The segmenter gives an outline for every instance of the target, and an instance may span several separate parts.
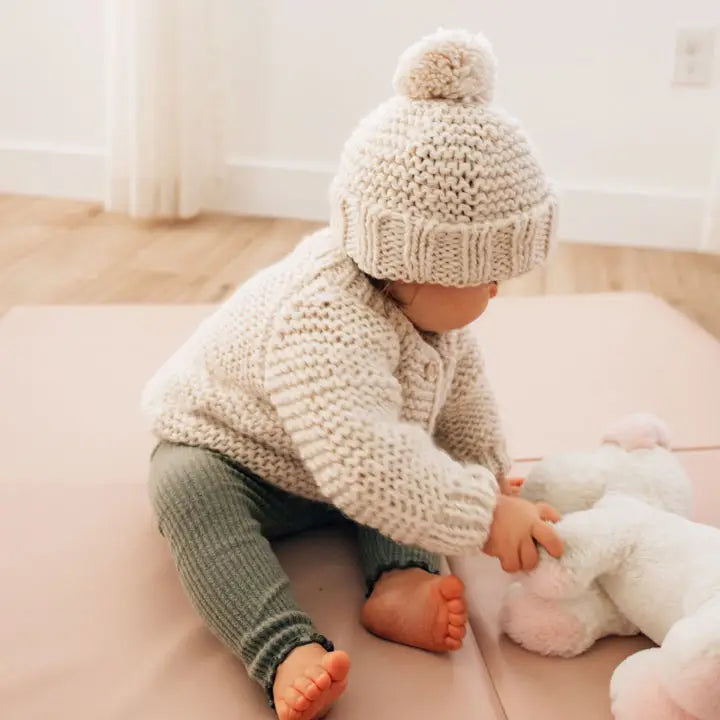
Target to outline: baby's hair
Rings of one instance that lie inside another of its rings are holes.
[[[389,294],[390,288],[392,284],[392,280],[382,279],[376,278],[365,272],[365,275],[369,282],[379,291],[384,294]]]
[[[393,282],[393,280],[376,278],[367,273],[364,273],[369,282],[388,300],[401,307],[405,304],[391,294],[391,289]]]

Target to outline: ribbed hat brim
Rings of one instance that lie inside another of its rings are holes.
[[[376,278],[408,282],[429,283],[455,287],[469,286],[508,279],[525,273],[544,262],[550,250],[557,223],[557,199],[551,191],[544,200],[529,211],[493,222],[452,224],[439,222],[392,211],[377,205],[367,205],[355,197],[333,195],[331,226],[349,255],[363,271]]]

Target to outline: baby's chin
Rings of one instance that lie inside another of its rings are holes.
[[[463,328],[469,325],[481,316],[483,312],[475,312],[469,313],[465,313],[439,314],[439,315],[431,313],[424,314],[418,313],[413,317],[413,313],[407,313],[409,318],[417,328],[425,332],[440,333],[444,333]]]
[[[470,324],[471,321],[466,323],[456,324],[449,323],[447,324],[420,324],[416,322],[412,322],[418,331],[429,333],[438,334],[442,334],[462,329],[463,328]]]

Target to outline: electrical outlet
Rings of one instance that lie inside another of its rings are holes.
[[[713,76],[716,33],[715,29],[701,28],[688,28],[678,30],[677,35],[673,84],[680,85],[707,86],[712,84]]]

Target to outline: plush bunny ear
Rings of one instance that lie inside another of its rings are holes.
[[[640,449],[651,449],[658,446],[668,448],[670,447],[670,433],[666,424],[656,417],[648,413],[638,413],[624,418],[613,425],[608,431],[603,439],[605,444],[616,444],[628,451],[632,451]]]
[[[589,509],[605,494],[613,464],[607,456],[607,452],[596,451],[587,453],[569,453],[550,456],[540,461],[534,466],[524,484],[521,493],[522,497],[535,502],[543,501],[552,505],[562,514]]]
[[[562,514],[589,509],[607,493],[618,493],[634,497],[656,507],[688,517],[692,507],[692,488],[686,473],[676,456],[666,448],[656,445],[649,449],[629,452],[618,444],[608,443],[593,451],[562,454],[547,457],[536,464],[525,481],[521,496],[532,501],[544,501],[552,505]]]

